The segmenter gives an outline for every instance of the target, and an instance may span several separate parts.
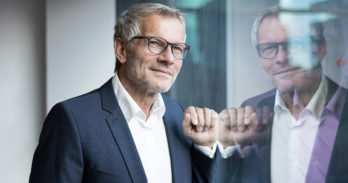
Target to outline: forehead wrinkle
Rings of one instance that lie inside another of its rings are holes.
[[[280,42],[286,40],[288,37],[288,32],[285,26],[280,22],[278,18],[272,17],[270,17],[263,20],[259,27],[258,36],[258,43],[269,42]]]
[[[185,29],[184,29],[182,24],[177,18],[173,17],[168,17],[156,14],[154,14],[145,17],[139,21],[139,26],[140,32],[142,35],[151,36],[157,36],[165,39],[169,42],[185,42]],[[176,25],[181,25],[179,29]],[[178,33],[178,28],[182,34]],[[172,21],[176,22],[174,25]],[[176,35],[178,36],[174,37],[172,37]]]

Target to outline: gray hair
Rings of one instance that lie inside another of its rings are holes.
[[[170,17],[178,19],[185,29],[185,15],[177,9],[168,7],[168,6],[156,3],[140,3],[132,6],[127,10],[122,13],[117,22],[115,26],[114,41],[118,38],[121,38],[123,41],[128,42],[132,39],[131,38],[139,34],[140,32],[139,26],[139,22],[145,17],[155,14],[167,17]],[[116,62],[115,73],[121,65],[119,61],[116,56]]]
[[[254,47],[256,47],[258,43],[258,34],[259,28],[262,22],[267,18],[273,17],[274,18],[278,18],[280,13],[283,11],[285,11],[280,8],[281,7],[277,5],[275,6],[274,6],[265,11],[264,13],[259,16],[255,18],[252,29],[251,36],[252,43]],[[313,22],[315,23],[311,24],[312,28],[314,28],[315,32],[312,32],[312,35],[314,39],[318,40],[325,41],[323,31],[323,26],[321,22]]]
[[[259,27],[263,21],[265,19],[269,17],[278,17],[280,11],[280,7],[279,6],[275,6],[273,7],[272,7],[259,16],[255,18],[252,29],[251,36],[252,43],[255,48],[258,43],[258,35]]]

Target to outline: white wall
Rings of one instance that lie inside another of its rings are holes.
[[[227,77],[226,81],[227,91],[227,107],[238,107],[244,100],[257,95],[274,88],[261,67],[258,63],[257,58],[256,49],[252,46],[251,39],[251,35],[252,25],[255,18],[257,16],[268,7],[272,5],[274,0],[246,0],[242,1],[227,1],[227,5],[226,8],[228,13],[226,20],[227,32],[226,30],[227,46],[227,65],[226,69]]]
[[[98,87],[113,75],[115,61],[113,51],[113,27],[115,23],[115,4],[114,0],[31,0],[0,0],[0,99],[1,103],[0,112],[1,119],[0,124],[0,183],[19,183],[28,182],[33,155],[37,144],[43,121],[48,111],[54,103],[83,93]]]
[[[113,74],[115,59],[113,48],[113,28],[115,24],[115,2],[111,0],[47,0],[47,94],[47,111],[56,103],[61,101],[87,92],[99,87],[110,78]]]
[[[45,106],[44,77],[45,69],[44,58],[45,54],[44,39],[44,0],[0,0],[0,85],[1,83],[0,96],[1,105],[0,112],[1,119],[0,126],[0,182],[7,183],[17,183],[28,182],[29,175],[33,153],[37,143],[38,135],[45,112]]]

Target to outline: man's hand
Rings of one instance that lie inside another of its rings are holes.
[[[185,136],[187,136],[194,144],[202,146],[207,146],[211,148],[213,147],[216,142],[218,134],[218,114],[213,110],[206,108],[200,108],[191,106],[189,107],[188,107],[184,113],[183,128]]]
[[[233,146],[239,143],[242,147],[254,144],[262,145],[263,140],[270,134],[272,125],[273,117],[273,113],[270,107],[266,106],[261,107],[256,109],[256,113],[251,106],[247,106],[244,108],[241,107],[237,109],[235,108],[226,109],[219,113],[219,118],[220,122],[219,127],[219,141],[224,147]]]

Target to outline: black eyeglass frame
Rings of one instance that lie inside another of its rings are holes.
[[[190,50],[191,46],[185,43],[171,43],[169,42],[165,39],[160,37],[154,36],[135,36],[130,39],[147,39],[148,41],[148,45],[147,43],[148,49],[149,51],[154,54],[159,55],[166,51],[169,45],[171,46],[171,52],[174,58],[179,60],[183,60],[188,54]],[[151,51],[150,46],[150,40],[153,38],[155,38],[163,40],[166,42],[166,45],[161,52],[158,53]],[[183,54],[182,58],[177,58],[174,53],[173,48],[176,44],[177,45],[179,44],[184,45],[183,53],[186,53],[184,54]],[[187,50],[187,52],[184,51]]]
[[[256,46],[257,52],[259,57],[263,58],[264,59],[269,60],[275,58],[277,56],[279,49],[280,44],[285,50],[288,50],[288,45],[291,45],[291,43],[297,42],[299,41],[283,41],[281,42],[267,42],[261,43],[257,45]],[[262,56],[261,51],[263,50],[260,50],[260,46],[262,46],[265,45],[273,46],[275,47],[275,51],[274,55],[270,57],[266,57]],[[324,40],[326,39],[313,39],[313,38],[311,39],[312,43],[317,44],[321,44],[326,41]]]

